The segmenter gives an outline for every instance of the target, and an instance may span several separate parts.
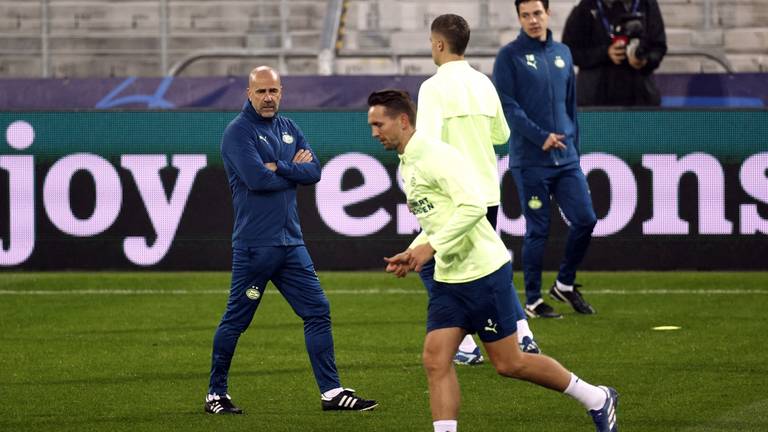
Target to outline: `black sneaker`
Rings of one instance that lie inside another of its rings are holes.
[[[552,286],[549,292],[550,296],[554,299],[561,302],[568,303],[577,313],[584,314],[595,314],[596,310],[584,299],[578,288],[582,285],[574,284],[573,291],[568,291],[560,290],[557,286],[556,281]]]
[[[228,394],[222,396],[215,394],[208,394],[205,399],[204,408],[205,412],[211,414],[243,414],[243,411],[232,403],[231,398]]]
[[[531,318],[562,318],[562,315],[558,313],[550,306],[543,301],[543,299],[540,299],[531,305],[526,305],[524,309],[526,314]]]
[[[322,410],[343,410],[366,411],[371,410],[378,406],[378,402],[374,400],[367,400],[355,395],[355,390],[346,388],[333,398],[328,398],[322,397]]]

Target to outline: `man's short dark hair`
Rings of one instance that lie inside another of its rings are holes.
[[[386,89],[371,93],[368,98],[368,106],[371,107],[379,105],[385,107],[385,112],[391,119],[403,113],[407,114],[409,119],[410,126],[415,126],[416,116],[416,107],[408,92],[396,89]]]
[[[515,0],[515,3],[516,9],[519,15],[519,8],[520,4],[528,2],[532,2],[539,1],[541,2],[545,10],[549,10],[549,0]]]
[[[470,29],[468,24],[465,19],[458,15],[452,14],[444,14],[435,18],[431,25],[431,32],[438,33],[446,39],[450,53],[458,55],[464,55],[470,38]]]

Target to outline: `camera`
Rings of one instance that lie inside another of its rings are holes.
[[[638,12],[621,15],[613,26],[613,42],[619,40],[623,40],[627,48],[627,54],[635,57],[639,59],[643,59],[648,55],[644,46],[644,39],[645,27],[643,14]]]

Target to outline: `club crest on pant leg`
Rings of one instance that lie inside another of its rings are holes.
[[[250,286],[245,292],[246,297],[247,297],[252,300],[257,300],[261,295],[261,294],[256,286]]]

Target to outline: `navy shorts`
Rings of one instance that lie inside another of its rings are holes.
[[[508,262],[494,272],[474,281],[463,283],[447,283],[435,281],[434,287],[430,293],[427,321],[427,332],[443,328],[463,328],[469,333],[477,333],[482,342],[493,342],[499,340],[516,332],[516,318],[511,281],[512,277],[511,263]]]

